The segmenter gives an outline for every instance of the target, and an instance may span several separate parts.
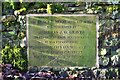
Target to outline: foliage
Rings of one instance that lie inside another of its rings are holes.
[[[56,3],[58,4],[54,4],[53,7],[53,12],[56,13],[62,13],[67,9],[62,5],[64,4]]]
[[[8,64],[12,64],[13,66],[14,67],[21,70],[25,70],[26,68],[24,67],[28,66],[26,64],[26,57],[24,56],[26,56],[24,52],[23,53],[22,48],[16,45],[12,47],[10,45],[6,45],[5,48],[2,49],[2,57],[3,63]]]
[[[49,14],[53,14],[53,8],[52,10],[53,5],[51,4],[47,4],[47,13]]]
[[[111,58],[112,56],[111,54],[114,54],[113,52],[117,50],[119,48],[117,47],[120,43],[118,37],[114,38],[116,39],[110,39],[110,41],[106,41],[109,40],[104,38],[109,35],[110,36],[114,33],[118,33],[120,21],[119,19],[120,11],[120,2],[82,2],[75,2],[69,3],[71,2],[65,3],[51,3],[33,2],[23,2],[23,0],[18,0],[21,2],[14,2],[14,0],[9,0],[11,1],[6,0],[9,2],[3,2],[3,13],[2,13],[4,16],[9,15],[15,15],[16,19],[11,21],[6,19],[3,23],[3,37],[4,37],[2,41],[3,41],[3,45],[2,54],[3,63],[9,63],[11,64],[16,68],[22,69],[20,70],[26,69],[27,63],[27,57],[26,48],[21,48],[20,46],[20,42],[26,35],[26,27],[25,16],[24,18],[22,17],[26,14],[30,14],[43,13],[39,11],[45,10],[49,14],[60,13],[72,13],[72,11],[70,12],[68,10],[71,6],[71,4],[73,8],[75,5],[77,9],[77,7],[82,8],[82,9],[75,11],[73,11],[73,12],[91,14],[95,14],[99,16],[99,52],[104,52],[102,49],[106,49],[106,54],[109,54],[111,55],[107,57]],[[105,45],[105,44],[110,43],[111,41],[111,46],[107,46],[110,48],[106,48]],[[18,41],[17,44],[13,41],[16,40]],[[115,50],[111,49],[114,47],[115,44]],[[103,54],[101,57],[101,55],[99,57],[103,58]],[[106,55],[105,54],[104,57],[105,59],[106,57]],[[70,6],[65,6],[68,4]],[[12,41],[12,44],[9,43]],[[25,14],[22,16],[20,15]],[[13,31],[8,31],[11,30]],[[32,13],[31,11],[32,9]],[[118,34],[116,35],[118,36]],[[99,53],[101,54],[103,53]],[[112,50],[114,51],[111,51]]]

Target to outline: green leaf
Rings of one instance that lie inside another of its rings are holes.
[[[23,0],[19,0],[21,4],[23,1]]]

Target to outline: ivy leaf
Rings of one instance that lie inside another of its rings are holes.
[[[105,48],[102,48],[101,53],[101,55],[106,55],[107,52]]]
[[[23,0],[19,0],[21,4],[23,1]]]

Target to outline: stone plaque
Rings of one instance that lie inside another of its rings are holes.
[[[60,66],[87,66],[92,67],[90,66],[95,66],[96,62],[97,48],[97,29],[96,25],[97,17],[94,15],[61,15],[63,14],[55,15],[50,15],[44,14],[39,15],[35,14],[31,14],[27,15],[27,34],[28,50],[28,54],[29,66],[55,66],[53,67]]]

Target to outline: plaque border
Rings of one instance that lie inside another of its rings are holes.
[[[95,66],[92,66],[92,67],[96,67],[99,68],[99,57],[98,54],[99,54],[98,46],[100,46],[98,45],[99,32],[98,31],[99,31],[99,16],[95,14],[85,14],[83,13],[83,14],[28,14],[26,15],[26,41],[27,41],[27,58],[29,63],[29,43],[28,42],[29,42],[29,39],[28,38],[29,38],[29,34],[28,33],[29,33],[28,26],[30,25],[28,23],[29,22],[28,19],[29,17],[31,17],[31,16],[96,16],[96,54],[95,55],[96,55],[96,63],[94,64]],[[75,67],[89,67],[89,66],[75,66]],[[28,63],[28,67],[30,67]],[[45,66],[41,66],[41,67],[45,67]],[[51,66],[51,67],[55,67],[55,66]],[[47,68],[48,66],[46,66]],[[69,67],[71,67],[70,65]],[[40,66],[39,66],[40,67]],[[59,66],[60,67],[60,66]],[[63,66],[62,67],[63,67]],[[66,66],[65,66],[66,67]],[[67,67],[68,67],[68,66]]]

